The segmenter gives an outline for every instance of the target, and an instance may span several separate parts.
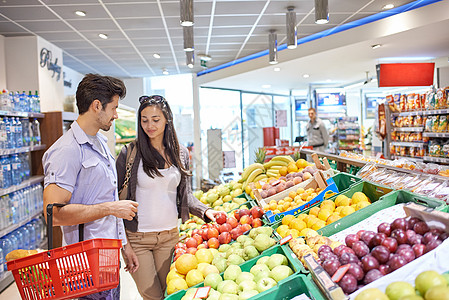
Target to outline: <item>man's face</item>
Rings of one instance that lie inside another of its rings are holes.
[[[312,122],[315,120],[316,116],[315,111],[313,110],[309,110],[308,113],[309,117]]]
[[[103,106],[102,110],[100,110],[98,117],[98,121],[100,125],[100,129],[105,130],[103,131],[108,131],[112,125],[113,121],[118,118],[117,111],[119,97],[120,96],[116,95],[112,97],[112,102],[109,103],[104,106]]]

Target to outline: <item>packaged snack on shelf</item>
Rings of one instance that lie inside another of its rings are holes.
[[[392,187],[396,184],[403,180],[403,179],[406,175],[402,173],[396,172],[392,172],[390,176],[386,178],[381,182],[377,182],[379,183],[388,186]]]
[[[447,98],[446,93],[445,93],[443,88],[441,88],[437,90],[435,94],[435,98],[436,108],[438,109],[442,109],[447,107]]]
[[[413,181],[417,183],[418,183],[417,181],[420,176],[415,174],[405,174],[400,181],[396,182],[396,183],[390,187],[394,187],[396,189],[405,189],[404,187],[408,182],[412,182]]]
[[[427,196],[439,199],[444,199],[448,197],[449,195],[449,181],[445,181],[441,186],[440,184],[440,188],[435,190],[431,192],[431,193]]]
[[[449,166],[443,166],[439,173],[437,174],[441,176],[449,177]]]
[[[425,129],[426,132],[430,132],[432,131],[433,117],[434,116],[430,116],[426,117],[426,119],[424,123]]]
[[[408,155],[411,157],[413,157],[417,156],[417,147],[409,147]]]
[[[415,127],[418,127],[423,126],[423,120],[422,116],[417,116],[414,118],[414,122],[413,126]]]
[[[407,109],[407,99],[406,95],[400,95],[399,105],[400,109],[401,112],[405,112]]]
[[[447,142],[442,146],[441,155],[441,156],[445,158],[449,158],[449,141]]]
[[[361,178],[364,178],[368,176],[374,172],[377,168],[374,163],[368,163],[359,170],[356,175],[357,176]]]
[[[390,143],[390,155],[395,155],[395,150],[396,152],[395,146]]]
[[[426,104],[425,108],[429,110],[437,109],[436,108],[435,97],[435,93],[432,91],[428,91],[426,95]]]
[[[439,125],[439,121],[440,117],[439,115],[435,116],[433,118],[432,128],[432,132],[438,132]]]
[[[415,94],[414,97],[415,106],[415,110],[421,110],[422,106],[421,108],[421,98],[420,94]]]
[[[391,112],[398,112],[398,108],[395,104],[394,100],[394,96],[392,95],[387,95],[386,98],[386,100],[388,104],[388,106]]]
[[[447,116],[445,115],[439,117],[439,124],[437,130],[437,132],[445,132],[447,131],[448,123]]]
[[[383,168],[382,168],[374,170],[371,174],[370,174],[364,178],[365,180],[370,181],[374,181],[376,179],[383,178],[383,177],[386,173],[387,170]]]
[[[396,110],[396,112],[401,112],[400,101],[401,94],[396,94],[392,97],[394,98],[394,103]]]
[[[438,174],[441,168],[441,166],[436,164],[431,163],[427,163],[429,164],[426,164],[424,169],[423,170],[424,173],[429,174],[434,174],[434,175]]]
[[[422,185],[413,191],[416,193],[427,196],[431,193],[439,191],[443,186],[442,185],[448,181],[436,178],[431,178],[431,181],[428,183]]]
[[[407,182],[396,182],[398,183],[393,186],[396,189],[412,190],[415,189],[426,180],[430,177],[427,175],[421,175],[413,178]]]
[[[392,141],[396,141],[397,139],[397,135],[396,131],[393,131],[391,135],[391,137]]]
[[[421,110],[425,110],[426,104],[426,94],[424,93],[420,95],[420,99],[421,105],[420,103]]]
[[[413,93],[407,95],[407,110],[410,111],[414,111],[415,109],[415,94]]]

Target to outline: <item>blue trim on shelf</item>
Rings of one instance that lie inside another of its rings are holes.
[[[418,0],[408,4],[375,14],[364,18],[340,25],[306,37],[297,40],[297,45],[299,45],[319,39],[331,35],[367,24],[395,15],[416,9],[425,6],[442,1],[444,0]],[[268,55],[269,53],[268,49],[235,60],[224,64],[213,67],[197,73],[197,76],[201,76],[245,62]],[[287,49],[287,44],[278,45],[278,51]]]

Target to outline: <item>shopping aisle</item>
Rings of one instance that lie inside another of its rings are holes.
[[[121,293],[121,300],[142,300],[142,298],[139,294],[135,285],[134,281],[129,273],[124,271],[125,264],[121,257],[121,265],[122,267],[120,271]],[[20,295],[16,286],[14,283],[5,290],[0,294],[0,300],[21,300]]]

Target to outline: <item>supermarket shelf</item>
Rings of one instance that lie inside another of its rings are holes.
[[[426,111],[406,111],[408,112],[392,113],[391,112],[391,116],[395,117],[400,116],[413,116],[424,115],[424,112]]]
[[[424,127],[393,127],[392,131],[409,132],[422,132],[424,131]]]
[[[417,157],[402,156],[398,156],[394,155],[395,156],[391,156],[395,159],[400,159],[402,158],[407,159],[411,161],[418,162],[423,162],[423,158]]]
[[[434,115],[445,114],[449,114],[449,109],[440,109],[436,110],[429,110],[423,111],[423,115]]]
[[[309,155],[315,153],[320,157],[326,157],[330,160],[335,160],[335,161],[359,167],[365,166],[364,165],[368,162],[348,158],[337,155],[321,152],[314,151],[309,149],[303,149],[299,152],[302,154]]]
[[[411,170],[408,169],[395,167],[381,164],[376,164],[379,168],[383,168],[399,172],[417,175],[426,175],[431,176],[434,178],[445,180],[449,179],[447,177],[439,175],[429,174],[417,171]],[[424,161],[426,161],[426,157],[424,157]]]
[[[5,111],[0,111],[0,115],[3,116],[19,117],[38,118],[44,118],[44,114],[42,113],[37,113],[23,112]]]
[[[38,146],[30,146],[12,149],[1,149],[0,151],[0,155],[7,155],[19,153],[29,152],[41,150],[45,150],[46,149],[46,145],[40,145]]]
[[[0,231],[0,237],[2,237],[11,232],[24,225],[33,219],[37,217],[42,214],[42,211],[41,211],[37,213],[31,216],[30,216],[17,224],[15,224],[5,229],[1,230]]]
[[[449,158],[436,157],[426,156],[424,157],[424,161],[435,162],[445,163],[449,164]],[[447,180],[447,177],[446,178]]]
[[[33,176],[28,180],[26,180],[19,185],[17,185],[4,189],[0,189],[0,196],[6,195],[11,193],[22,189],[35,184],[42,182],[44,178],[44,176],[40,175],[35,175],[37,176]]]
[[[449,133],[440,133],[428,132],[424,132],[423,135],[425,137],[436,137],[445,138],[449,138]]]
[[[427,143],[419,142],[392,142],[391,144],[395,146],[399,146],[412,147],[420,147],[427,146]]]

